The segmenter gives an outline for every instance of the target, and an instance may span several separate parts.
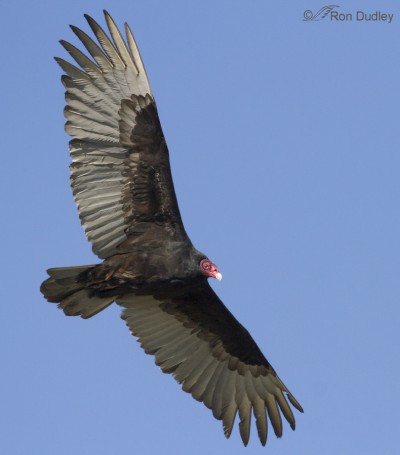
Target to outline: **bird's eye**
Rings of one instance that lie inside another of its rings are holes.
[[[206,270],[210,270],[211,268],[211,263],[207,261],[205,261],[201,264],[203,269]]]

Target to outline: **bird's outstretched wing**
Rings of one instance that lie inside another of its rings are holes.
[[[60,42],[81,68],[74,66],[61,58],[55,58],[66,74],[62,78],[66,91],[66,130],[74,139],[70,141],[71,165],[71,185],[78,208],[81,222],[92,245],[94,253],[103,259],[118,252],[118,246],[129,238],[146,233],[157,223],[157,237],[161,236],[159,226],[165,227],[165,235],[176,240],[187,238],[181,219],[172,180],[167,146],[163,135],[154,100],[140,55],[129,27],[125,24],[127,44],[123,39],[118,29],[109,14],[104,12],[111,39],[91,17],[85,16],[100,45],[75,26],[71,27],[92,58],[88,57],[77,48],[65,41]]]
[[[251,412],[255,416],[257,431],[262,444],[266,443],[268,430],[267,415],[278,438],[282,435],[281,412],[294,430],[295,419],[286,397],[293,406],[301,412],[302,408],[281,381],[248,332],[233,316],[210,287],[208,282],[194,286],[172,289],[150,296],[136,296],[128,295],[117,299],[117,303],[125,308],[122,315],[131,331],[139,340],[146,353],[154,355],[156,363],[165,373],[172,373],[183,389],[211,409],[215,418],[223,421],[223,426],[226,437],[230,436],[237,411],[240,419],[239,427],[243,443],[247,445],[250,433]]]

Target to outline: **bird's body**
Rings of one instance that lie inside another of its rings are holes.
[[[137,248],[133,252],[120,254],[106,259],[100,264],[81,274],[79,278],[94,292],[114,291],[118,295],[133,291],[152,292],[164,286],[184,284],[193,280],[206,280],[206,278],[200,275],[196,269],[191,267],[194,262],[197,264],[206,257],[192,247],[188,249],[185,245],[174,242],[169,249],[158,247],[153,247],[151,256],[148,255],[148,249]]]
[[[62,78],[66,91],[66,130],[73,138],[70,143],[71,163],[71,184],[81,220],[94,251],[104,262],[94,265],[48,269],[49,277],[40,288],[49,302],[55,302],[68,315],[90,318],[115,302],[124,308],[122,317],[147,353],[154,355],[163,372],[172,373],[183,389],[212,410],[215,417],[223,421],[225,435],[229,438],[237,412],[240,418],[239,428],[243,442],[248,443],[252,411],[255,417],[258,434],[262,444],[266,444],[268,428],[267,414],[277,437],[282,435],[281,412],[294,430],[295,420],[287,400],[302,413],[302,408],[281,381],[248,332],[226,308],[209,285],[208,278],[222,279],[219,270],[205,255],[194,248],[183,226],[173,185],[168,150],[144,67],[130,29],[126,26],[127,46],[110,16],[104,13],[112,41],[92,18],[86,17],[101,47],[77,27],[71,27],[86,48],[92,59],[67,42],[60,41],[82,69],[60,59],[56,59],[66,73]]]

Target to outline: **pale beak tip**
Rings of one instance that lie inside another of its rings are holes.
[[[216,272],[215,278],[219,281],[223,280],[222,279],[222,274],[218,272],[217,274]]]

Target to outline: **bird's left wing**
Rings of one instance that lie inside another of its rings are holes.
[[[186,238],[177,203],[170,168],[168,151],[143,63],[129,27],[125,25],[127,40],[126,44],[109,14],[104,12],[110,36],[89,16],[85,16],[99,44],[77,27],[71,27],[92,58],[88,57],[73,45],[65,41],[60,42],[80,67],[75,66],[60,58],[55,58],[66,74],[61,78],[66,90],[66,101],[65,114],[67,121],[65,129],[74,139],[70,141],[71,167],[71,184],[82,224],[96,254],[103,259],[118,252],[118,246],[129,238],[145,233],[155,225],[165,228],[166,235],[176,239]]]
[[[282,435],[281,411],[293,430],[295,426],[295,418],[285,396],[294,407],[302,413],[302,408],[281,381],[248,332],[233,316],[210,287],[208,283],[204,282],[195,286],[178,288],[149,296],[126,295],[117,299],[117,303],[125,308],[122,317],[138,340],[146,353],[154,355],[156,363],[165,373],[172,373],[183,389],[212,410],[214,417],[222,421],[226,437],[230,436],[237,411],[240,418],[239,428],[243,443],[247,445],[250,433],[251,412],[255,417],[258,434],[262,444],[266,443],[268,430],[267,415],[278,438]]]

